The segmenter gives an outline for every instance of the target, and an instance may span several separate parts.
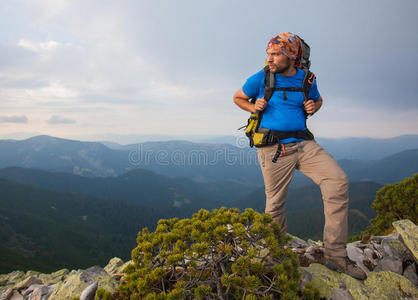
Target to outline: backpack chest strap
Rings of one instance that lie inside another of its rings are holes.
[[[274,91],[288,91],[303,92],[304,90],[303,88],[293,87],[282,87],[278,88],[274,88]]]
[[[287,98],[286,91],[297,92],[303,92],[305,96],[304,90],[303,88],[293,87],[281,87],[279,88],[275,88],[271,90],[274,91],[283,91],[283,99],[286,100],[287,100]]]

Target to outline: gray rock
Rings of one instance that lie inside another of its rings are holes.
[[[403,261],[409,260],[413,260],[413,258],[410,252],[406,246],[399,240],[394,238],[389,237],[384,239],[383,240],[381,245],[387,255]]]
[[[0,300],[8,300],[12,295],[14,290],[11,288],[7,289],[5,292],[4,291],[0,297]]]
[[[305,253],[303,256],[307,258],[309,260],[313,262],[315,262],[315,257],[314,257],[309,253]]]
[[[352,243],[349,244],[348,243],[346,248],[348,257],[353,261],[358,262],[362,262],[364,259],[364,255],[362,250],[358,248]]]
[[[84,289],[90,285],[97,280],[99,288],[106,290],[110,292],[114,292],[119,285],[118,281],[111,276],[100,267],[94,267],[88,269],[85,271],[71,271],[64,281],[58,283],[50,297],[50,299],[71,299],[80,296]],[[80,278],[83,273],[83,280]]]
[[[306,253],[310,254],[315,252],[315,248],[316,249],[319,247],[315,245],[311,245],[305,249],[305,253]]]
[[[25,297],[26,297],[30,294],[36,289],[44,285],[40,284],[33,284],[27,288],[23,293],[22,295]]]
[[[306,284],[312,282],[313,277],[312,274],[305,270],[302,270],[301,268],[302,273],[303,271],[302,278],[299,284],[299,287],[302,291],[305,288]]]
[[[363,264],[363,262],[365,259],[365,257],[362,250],[354,246],[353,243],[349,243],[351,244],[347,244],[346,251],[347,249],[347,255],[350,259],[356,263],[358,267],[362,269],[366,274],[371,271]]]
[[[360,241],[356,241],[351,243],[350,244],[362,250],[367,247],[368,247],[368,244],[363,243]]]
[[[350,293],[346,290],[339,289],[333,288],[332,291],[331,300],[354,300],[354,299]]]
[[[372,271],[377,266],[377,262],[375,258],[377,257],[376,252],[369,248],[365,248],[363,251],[364,255],[366,259],[363,262],[363,263],[368,269]]]
[[[21,282],[16,285],[16,289],[22,290],[25,289],[29,288],[31,285],[36,284],[43,284],[43,282],[39,279],[35,277],[31,276]]]
[[[82,272],[82,273],[80,276],[80,281],[82,281],[88,283],[92,282],[97,276],[107,276],[108,274],[104,269],[99,266],[93,266]]]
[[[107,273],[111,275],[117,273],[118,273],[119,270],[124,263],[120,258],[116,257],[113,257],[109,262],[104,268],[104,269]]]
[[[47,294],[48,292],[48,287],[44,285],[42,285],[34,290],[28,299],[29,300],[42,300],[43,296]]]
[[[373,248],[375,253],[377,256],[377,258],[381,259],[386,255],[384,250],[382,246],[380,244],[372,242],[371,244]]]
[[[64,280],[69,273],[69,270],[67,269],[62,269],[60,270],[59,270],[50,274],[39,274],[38,278],[42,280],[45,285],[48,285],[55,284]]]
[[[96,281],[84,289],[82,293],[81,292],[80,300],[94,300],[95,296],[98,286],[98,282]]]
[[[12,295],[11,296],[8,300],[25,300],[23,296],[16,290],[14,290]]]
[[[308,272],[305,270],[304,269],[303,276],[303,280],[306,282],[311,282],[313,277],[312,278],[312,274]]]
[[[370,239],[371,243],[372,241],[375,242],[376,242],[380,244],[384,238],[387,238],[387,236],[371,236]]]
[[[385,271],[389,271],[402,275],[402,261],[398,259],[390,257],[384,257],[383,259],[379,261],[375,269],[373,270],[376,272]]]
[[[308,240],[308,244],[310,245],[314,245],[320,247],[324,247],[324,245],[322,241],[316,241],[309,239]]]
[[[411,264],[405,268],[404,273],[403,271],[403,276],[407,278],[416,286],[418,286],[418,280],[416,267],[415,263],[413,263]]]
[[[375,253],[372,249],[368,248],[365,248],[363,251],[364,254],[370,261],[375,263],[375,258],[376,254]]]
[[[392,223],[393,226],[396,231],[400,236],[400,239],[405,245],[409,250],[414,257],[415,261],[418,261],[418,226],[417,226],[412,222],[411,221],[406,219],[407,220],[400,220]]]
[[[292,251],[298,254],[303,254],[305,253],[305,249],[301,248],[291,248]]]
[[[48,288],[48,292],[43,296],[42,300],[46,300],[49,299],[49,298],[53,292],[54,292],[57,285],[58,284],[52,284],[47,287]]]
[[[288,234],[292,239],[287,243],[287,247],[292,248],[304,248],[308,246],[308,243],[302,239],[299,238],[295,236]]]

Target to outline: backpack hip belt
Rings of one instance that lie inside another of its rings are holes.
[[[298,139],[311,140],[315,139],[313,135],[308,129],[301,131],[283,132],[285,131],[277,131],[264,128],[259,128],[259,132],[264,134],[263,140],[264,139],[263,143],[256,147],[263,147],[273,145],[278,145],[277,150],[272,160],[273,163],[277,162],[277,161],[280,156],[282,152],[282,147],[281,140],[287,139],[292,137]]]

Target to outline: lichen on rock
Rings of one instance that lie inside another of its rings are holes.
[[[95,281],[99,282],[98,283],[98,287],[106,290],[111,292],[115,291],[119,283],[111,276],[101,268],[97,266],[94,266],[84,271],[79,270],[77,271],[72,271],[66,278],[63,282],[58,283],[57,287],[51,296],[53,298],[67,300],[80,296],[84,289]]]
[[[397,221],[392,223],[392,224],[395,229],[400,235],[404,243],[408,248],[414,256],[416,261],[418,261],[418,226],[413,223],[412,221],[408,220],[401,220]]]

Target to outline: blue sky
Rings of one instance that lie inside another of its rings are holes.
[[[311,45],[312,70],[317,76],[319,90],[325,101],[322,109],[307,122],[316,136],[327,137],[361,136],[376,137],[388,137],[406,134],[418,134],[418,33],[418,0],[390,1],[385,0],[367,1],[193,1],[80,1],[48,0],[14,1],[2,0],[0,4],[0,138],[16,138],[38,134],[47,134],[62,137],[100,139],[105,135],[132,135],[147,134],[170,135],[237,135],[236,129],[245,123],[248,114],[232,104],[232,96],[242,85],[248,77],[263,67],[267,42],[276,33],[286,31],[297,33]]]

